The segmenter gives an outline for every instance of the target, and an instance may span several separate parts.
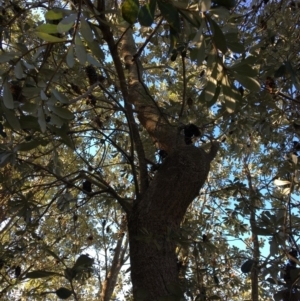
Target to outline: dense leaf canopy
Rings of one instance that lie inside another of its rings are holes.
[[[126,84],[134,79],[126,77],[129,69],[124,41],[128,35],[133,37],[135,54],[128,60],[136,65],[138,82],[144,87],[143,94],[187,144],[191,143],[208,151],[212,141],[219,140],[221,145],[206,182],[184,216],[180,233],[176,233],[179,276],[187,300],[251,300],[255,288],[260,300],[289,300],[291,287],[297,283],[299,270],[296,266],[300,220],[298,216],[300,203],[299,195],[300,109],[300,3],[288,0],[267,0],[248,2],[230,0],[198,1],[126,0],[122,3],[110,0],[32,1],[0,1],[1,65],[0,133],[0,295],[3,300],[54,300],[60,299],[88,300],[132,300],[126,213],[142,193],[144,183],[151,183],[164,159],[167,150],[154,139],[149,125],[138,117],[143,104],[129,101]],[[145,230],[143,240],[150,244],[156,243]],[[188,124],[195,124],[196,132],[189,132]]]

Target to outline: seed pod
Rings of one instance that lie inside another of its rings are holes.
[[[95,69],[92,65],[90,65],[85,68],[85,70],[86,74],[89,80],[89,84],[91,85],[95,84],[98,80],[98,76]]]

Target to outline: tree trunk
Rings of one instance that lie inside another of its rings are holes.
[[[178,300],[183,296],[179,286],[179,282],[176,253],[175,255],[176,243],[175,236],[179,233],[181,221],[189,205],[198,194],[208,175],[210,164],[217,152],[219,144],[213,143],[209,154],[202,149],[191,145],[186,145],[184,137],[180,132],[180,127],[171,125],[160,109],[143,81],[143,69],[138,57],[131,28],[126,28],[122,34],[121,47],[117,47],[109,27],[100,21],[99,24],[112,56],[119,80],[120,86],[123,96],[131,133],[138,159],[139,173],[139,187],[136,187],[137,196],[130,209],[124,208],[127,212],[128,218],[129,241],[131,265],[131,274],[134,299],[139,301],[143,300],[147,301],[162,300],[165,296],[169,300]],[[131,107],[134,106],[139,122],[147,131],[157,149],[166,151],[168,155],[152,181],[148,185],[148,177],[143,148],[136,126],[136,121]],[[128,73],[126,79],[121,58],[124,60],[126,69]]]
[[[177,259],[175,254],[176,242],[175,238],[180,229],[180,224],[188,206],[198,194],[208,174],[211,157],[202,150],[193,146],[185,146],[175,151],[167,157],[141,200],[134,206],[129,218],[130,255],[131,263],[131,273],[133,288],[133,292],[135,300],[159,300],[160,297],[173,296],[172,300],[180,300],[182,293],[179,287],[179,283],[177,263]]]

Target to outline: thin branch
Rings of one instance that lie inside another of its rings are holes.
[[[147,38],[144,43],[137,52],[133,56],[134,59],[139,58],[145,48],[150,41],[153,36],[157,31],[160,26],[161,25],[164,18],[162,17],[158,23],[157,24],[157,25],[151,33]],[[124,34],[126,33],[125,31]]]
[[[183,117],[182,116],[184,109],[186,101],[186,89],[187,85],[186,76],[186,72],[185,57],[186,56],[182,55],[182,63],[183,73],[182,71],[183,77],[183,96],[181,110],[179,114],[179,117]]]

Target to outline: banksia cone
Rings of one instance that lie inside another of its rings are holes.
[[[80,88],[76,85],[72,83],[71,82],[71,87],[74,92],[78,94],[81,94],[81,92]]]
[[[90,65],[85,68],[85,70],[86,74],[89,80],[89,84],[91,85],[95,84],[98,80],[98,76],[95,69],[92,65]]]

